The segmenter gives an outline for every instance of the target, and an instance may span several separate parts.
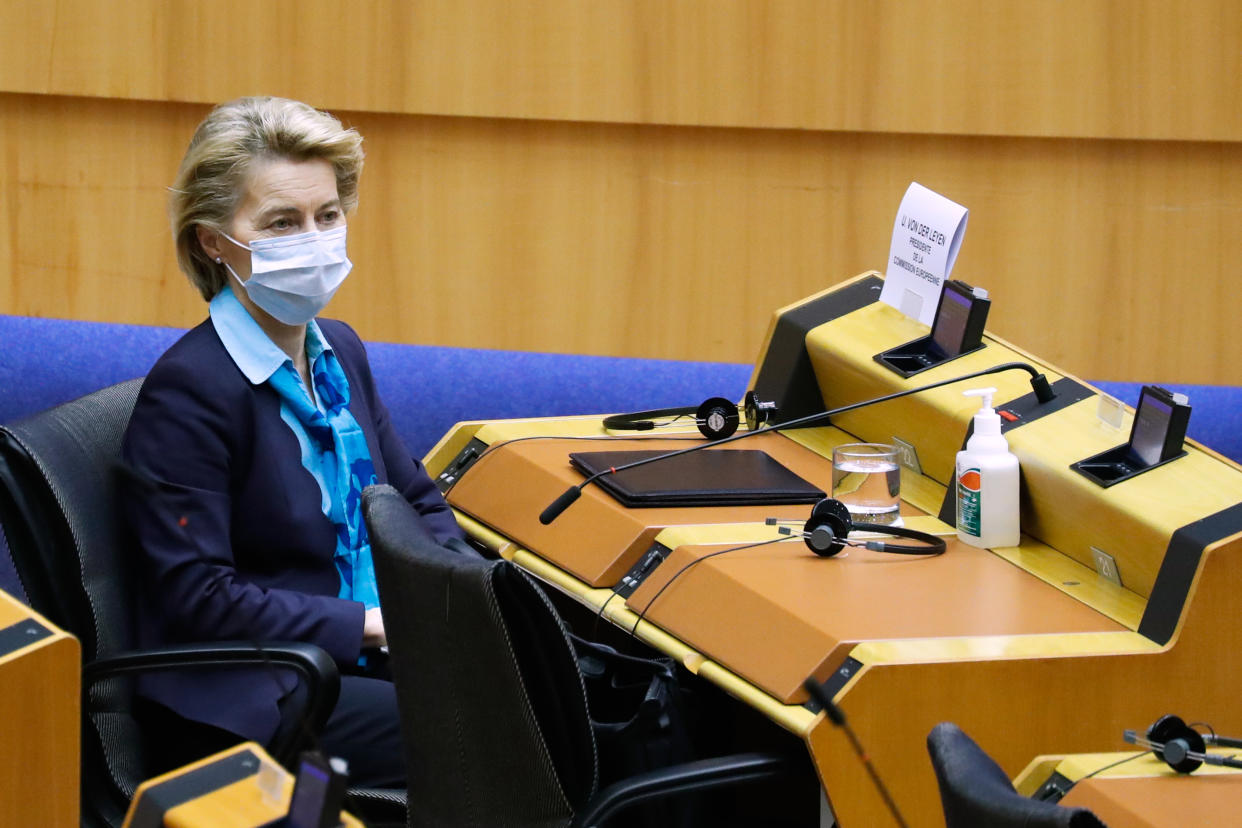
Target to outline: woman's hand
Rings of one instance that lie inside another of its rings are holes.
[[[365,611],[362,644],[363,648],[381,647],[387,644],[383,620],[380,607],[376,607]]]

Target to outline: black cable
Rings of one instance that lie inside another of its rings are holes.
[[[1187,723],[1187,727],[1193,729],[1202,728],[1206,729],[1213,739],[1217,736],[1214,727],[1208,722],[1197,721],[1193,722]]]
[[[671,417],[672,418],[664,422],[653,422],[649,428],[635,429],[629,429],[635,431],[646,431],[671,427],[678,424],[682,420],[688,419],[697,426],[701,421],[695,418],[693,414],[684,412]],[[617,426],[609,426],[606,422],[604,428],[609,431],[623,431],[628,429],[621,428]],[[610,436],[625,439],[625,435],[608,435]],[[702,439],[698,437],[687,439]]]
[[[620,594],[614,588],[602,604],[598,611],[595,613],[594,622],[592,629],[592,636],[598,638],[599,624],[609,603]]]
[[[1154,754],[1155,750],[1145,750],[1098,768],[1083,776],[1075,783],[1087,780],[1102,772],[1134,760],[1150,753]]]

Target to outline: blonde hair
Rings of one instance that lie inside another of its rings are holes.
[[[301,102],[275,97],[245,97],[217,106],[196,129],[172,187],[169,211],[179,266],[208,302],[226,284],[227,272],[209,257],[198,242],[196,227],[200,225],[225,233],[245,194],[246,179],[255,160],[278,158],[300,161],[323,158],[333,165],[342,210],[350,212],[357,203],[357,183],[363,164],[362,138],[355,129],[345,129],[336,118]]]

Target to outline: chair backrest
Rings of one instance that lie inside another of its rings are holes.
[[[1017,793],[1003,769],[954,723],[942,722],[934,727],[928,736],[927,745],[939,786],[947,828],[974,828],[978,826],[994,826],[998,828],[1104,828],[1104,824],[1090,811],[1080,808],[1066,808],[1053,803],[1030,799]]]
[[[117,501],[119,448],[142,381],[135,379],[111,386],[0,428],[0,514],[13,562],[31,607],[79,638],[86,661],[128,650],[132,645],[133,562],[127,556],[126,534]],[[87,688],[88,702],[84,707],[82,774],[84,814],[96,807],[111,821],[147,775],[142,734],[130,713],[132,694],[129,679],[112,679]]]
[[[125,554],[125,535],[117,498],[120,445],[142,380],[136,379],[111,386],[0,428],[0,511],[14,563],[31,606],[80,638],[86,661],[130,648],[132,640],[130,561]]]
[[[363,493],[364,513],[370,534],[401,716],[408,768],[411,826],[565,826],[595,792],[598,766],[582,680],[570,642],[552,605],[527,576],[508,562],[451,550],[437,544],[404,498],[389,486],[372,486]]]

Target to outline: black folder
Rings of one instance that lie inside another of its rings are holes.
[[[600,477],[595,482],[626,507],[673,507],[767,505],[814,503],[826,497],[824,493],[761,450],[742,450],[708,449],[676,456]],[[635,451],[603,451],[570,453],[571,465],[587,476],[667,452],[639,450]]]

